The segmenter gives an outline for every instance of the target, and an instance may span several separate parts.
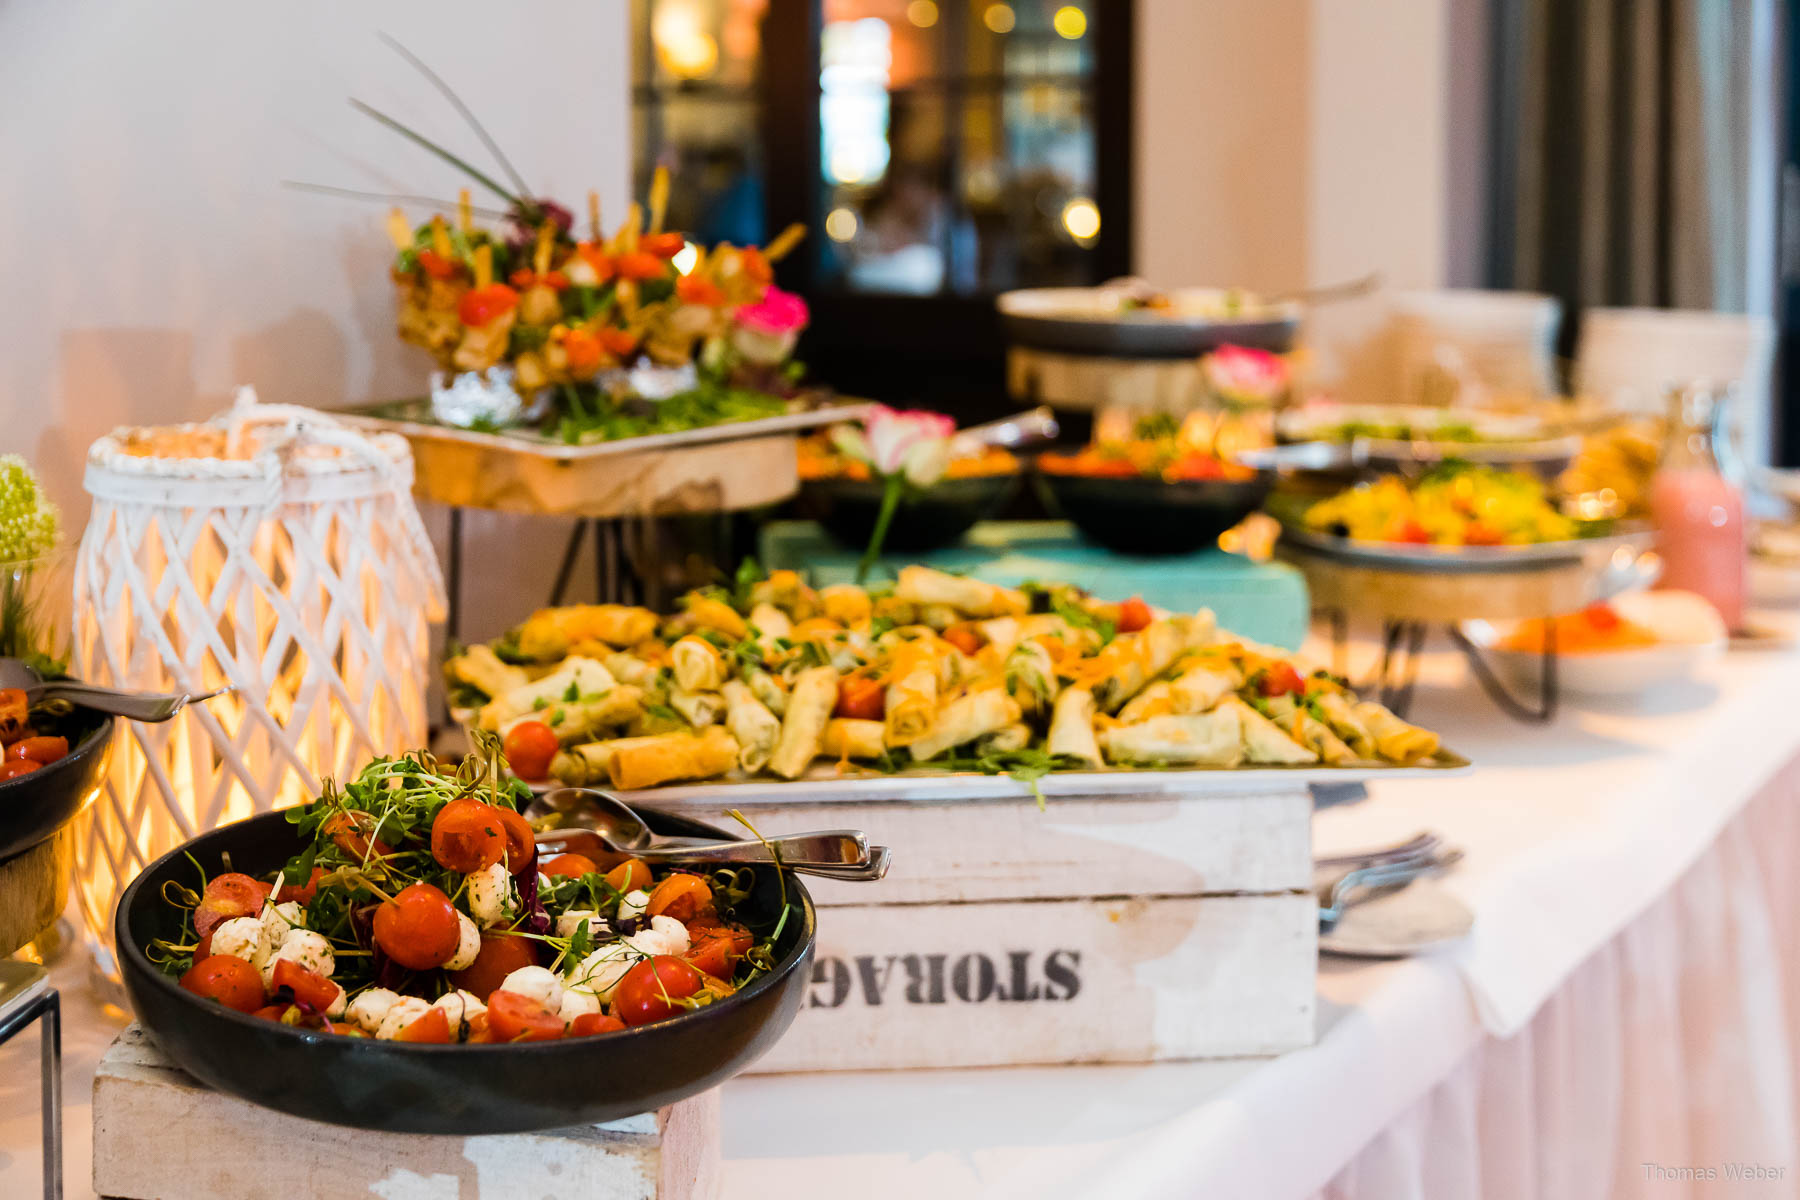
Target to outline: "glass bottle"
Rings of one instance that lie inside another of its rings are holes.
[[[1705,597],[1718,610],[1729,630],[1741,629],[1746,586],[1747,538],[1742,491],[1723,474],[1714,443],[1723,422],[1729,391],[1692,384],[1670,393],[1667,430],[1661,460],[1651,487],[1651,510],[1657,533],[1657,548],[1664,564],[1658,587],[1691,591]]]

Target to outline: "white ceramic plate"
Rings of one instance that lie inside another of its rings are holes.
[[[1320,952],[1362,958],[1397,958],[1421,953],[1464,937],[1471,930],[1475,916],[1465,904],[1430,878],[1417,878],[1406,885],[1365,899],[1349,907],[1330,932],[1320,932]]]
[[[1634,592],[1612,598],[1611,605],[1622,617],[1647,627],[1662,640],[1657,646],[1585,653],[1559,653],[1556,672],[1560,686],[1571,693],[1597,697],[1633,696],[1660,686],[1693,678],[1705,664],[1721,656],[1728,645],[1725,626],[1709,603],[1693,593],[1672,590]],[[1476,644],[1485,648],[1494,662],[1519,688],[1535,687],[1542,661],[1539,653],[1505,649],[1499,645],[1517,626],[1516,622],[1471,622],[1464,623],[1463,632]]]

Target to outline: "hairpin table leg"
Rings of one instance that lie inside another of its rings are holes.
[[[563,602],[584,535],[590,523],[587,518],[577,518],[568,540],[552,589],[549,601],[550,606],[557,606]],[[596,558],[599,554],[599,537],[596,531]]]
[[[60,1056],[61,1050],[60,1005],[57,990],[42,986],[40,973],[33,983],[29,977],[22,991],[0,1007],[0,1044],[4,1044],[20,1031],[40,1019],[41,1057],[41,1106],[44,1200],[61,1200],[63,1193]],[[0,985],[0,995],[9,989]]]
[[[1382,656],[1373,689],[1382,704],[1399,716],[1404,716],[1410,705],[1426,634],[1424,622],[1389,620],[1384,624]]]
[[[1545,640],[1540,663],[1538,694],[1535,706],[1515,696],[1498,677],[1478,646],[1471,641],[1454,624],[1448,627],[1449,635],[1465,655],[1475,679],[1496,705],[1513,718],[1528,723],[1548,723],[1554,718],[1559,700],[1556,648],[1553,625],[1545,621]]]

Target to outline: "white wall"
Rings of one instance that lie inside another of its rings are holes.
[[[0,315],[0,449],[30,456],[78,531],[87,508],[79,483],[85,446],[117,424],[202,419],[224,406],[237,383],[254,383],[263,399],[333,407],[418,393],[430,359],[394,336],[384,206],[297,193],[279,186],[284,178],[452,198],[461,181],[455,171],[346,106],[353,94],[484,162],[477,141],[427,82],[376,39],[390,31],[452,83],[536,189],[580,208],[591,186],[611,213],[623,211],[629,169],[628,48],[623,0],[390,0],[378,5],[345,0],[268,4],[229,0],[186,0],[168,4],[0,3]],[[517,523],[476,513],[469,523],[469,633],[516,618],[520,594],[547,594],[565,526],[557,522]]]

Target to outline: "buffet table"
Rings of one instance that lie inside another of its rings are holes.
[[[1414,709],[1480,766],[1462,779],[1377,784],[1368,799],[1322,808],[1314,825],[1318,852],[1365,847],[1435,828],[1468,854],[1443,884],[1478,914],[1474,935],[1449,952],[1402,962],[1323,961],[1318,1045],[1277,1059],[1184,1064],[752,1077],[728,1084],[722,1096],[726,1197],[843,1196],[957,1195],[1338,1198],[1796,1194],[1795,1046],[1800,1044],[1800,885],[1780,869],[1800,842],[1800,733],[1789,684],[1800,655],[1733,654],[1698,683],[1635,708],[1571,704],[1551,727],[1525,730],[1499,717],[1448,653],[1427,655]],[[66,1172],[71,1196],[89,1195],[91,1073],[118,1028],[84,991],[79,956],[69,956],[54,973],[64,991]],[[24,1039],[0,1052],[0,1195],[29,1195],[37,1187],[35,1046]]]

